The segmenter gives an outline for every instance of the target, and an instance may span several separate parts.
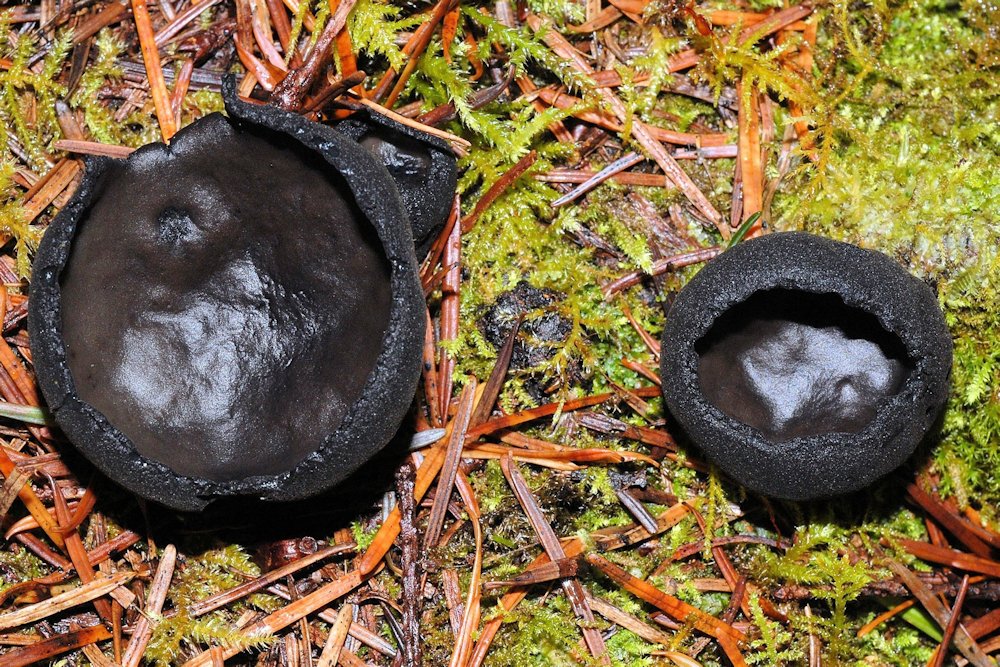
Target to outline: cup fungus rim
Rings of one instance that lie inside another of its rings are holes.
[[[400,122],[389,116],[364,107],[354,112],[351,116],[335,125],[334,129],[359,142],[375,127],[381,127],[397,133],[426,147],[430,162],[429,179],[421,190],[426,191],[445,191],[451,193],[447,199],[452,202],[457,183],[457,157],[451,145],[442,138],[428,133]],[[434,241],[435,232],[446,224],[446,220],[432,218],[429,213],[423,213],[418,210],[418,216],[410,220],[415,236],[414,240],[418,260],[422,259]],[[400,195],[405,207],[409,207],[411,199],[420,197],[422,193],[401,191]]]
[[[860,489],[893,470],[909,456],[937,418],[947,395],[953,344],[933,290],[885,254],[803,232],[778,232],[742,242],[715,258],[694,276],[676,298],[668,314],[662,340],[661,371],[663,394],[672,415],[705,453],[744,486],[771,496],[796,500],[838,495]],[[908,359],[907,374],[899,389],[880,403],[872,420],[857,432],[834,431],[773,441],[757,429],[726,414],[704,395],[698,377],[699,354],[696,347],[720,316],[759,293],[780,289],[840,297],[845,305],[873,316],[882,328],[901,342]]]
[[[288,501],[304,498],[332,487],[359,468],[370,456],[372,442],[385,443],[393,436],[411,403],[417,385],[425,326],[423,294],[419,284],[412,234],[402,201],[389,174],[369,152],[343,133],[274,107],[243,102],[237,95],[233,76],[225,77],[222,90],[229,122],[237,127],[280,133],[323,158],[342,177],[357,205],[375,231],[388,264],[391,303],[380,351],[359,395],[336,428],[307,457],[285,472],[221,482],[178,474],[163,463],[140,454],[130,439],[78,395],[66,357],[62,329],[60,278],[69,260],[78,223],[86,214],[110,164],[130,160],[144,149],[140,148],[123,161],[105,157],[86,158],[86,170],[76,193],[50,224],[35,257],[28,322],[40,387],[55,421],[90,461],[111,478],[153,500],[179,510],[198,511],[220,497],[253,495],[265,500]]]

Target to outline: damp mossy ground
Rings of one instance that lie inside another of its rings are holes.
[[[815,159],[793,152],[765,218],[775,230],[802,229],[886,252],[936,287],[955,338],[954,390],[939,433],[909,465],[940,480],[941,489],[997,527],[1000,515],[1000,261],[1000,45],[996,33],[1000,8],[993,0],[874,2],[822,0],[813,12],[821,24],[810,83],[789,79],[772,54],[733,44],[715,45],[695,74],[720,93],[738,77],[749,77],[776,99],[792,98],[814,126]],[[553,210],[549,204],[561,193],[532,176],[552,168],[572,151],[545,130],[568,111],[537,111],[529,102],[500,100],[476,110],[461,102],[488,82],[469,82],[475,61],[490,56],[490,42],[503,46],[509,66],[541,83],[560,80],[586,101],[595,93],[526,28],[510,30],[469,3],[462,7],[459,32],[475,26],[478,43],[456,42],[450,63],[435,36],[402,98],[422,100],[426,109],[455,100],[458,118],[447,128],[473,142],[459,184],[466,210],[519,159],[534,149],[537,163],[488,209],[464,238],[460,337],[447,347],[458,360],[456,378],[487,378],[498,354],[478,323],[500,296],[523,283],[558,295],[551,305],[526,313],[527,321],[557,314],[563,323],[558,338],[535,342],[546,350],[538,364],[513,371],[500,399],[507,411],[623,386],[647,383],[620,362],[624,358],[655,364],[621,306],[654,336],[662,329],[664,303],[698,268],[667,274],[659,290],[636,287],[609,301],[600,286],[625,272],[652,265],[644,228],[620,185],[602,184],[579,205]],[[910,665],[926,663],[939,639],[933,622],[916,610],[857,639],[857,629],[886,609],[879,599],[860,596],[865,585],[890,575],[868,559],[886,534],[925,539],[923,520],[905,504],[897,478],[838,503],[768,505],[721,478],[684,467],[685,452],[658,470],[634,465],[616,466],[615,473],[635,473],[654,488],[699,501],[711,535],[748,534],[776,537],[774,515],[784,516],[798,541],[784,553],[751,544],[729,550],[731,559],[767,596],[783,587],[802,587],[807,593],[788,605],[789,625],[768,622],[752,597],[754,633],[747,661],[757,665],[803,664],[810,635],[821,641],[825,664]],[[28,63],[40,43],[0,22],[0,54],[11,62],[0,75],[1,229],[17,241],[18,268],[23,274],[51,209],[30,222],[16,192],[11,138],[29,167],[41,174],[64,155],[53,147],[63,135],[53,108],[58,99],[81,111],[88,131],[97,141],[134,147],[159,138],[150,105],[116,117],[101,100],[100,89],[117,81],[126,47],[105,30],[95,41],[96,55],[70,95],[60,80],[70,48],[65,36],[49,44],[41,66]],[[578,631],[564,599],[541,586],[503,623],[486,666],[579,664]],[[528,481],[560,536],[580,535],[631,521],[615,495],[611,469],[595,465],[568,473],[526,469]],[[625,78],[621,94],[631,113],[654,120],[658,111],[681,119],[679,130],[700,121],[735,138],[735,128],[720,125],[712,105],[630,84],[629,77],[643,70],[659,77],[667,58],[699,36],[693,26],[681,36],[652,19],[643,29],[623,22],[619,39],[651,46]],[[471,478],[484,514],[486,580],[515,575],[537,552],[534,535],[495,462],[489,462]],[[729,595],[699,591],[698,581],[719,576],[708,554],[658,567],[677,547],[706,539],[690,516],[666,533],[657,547],[619,552],[612,559],[640,576],[657,570],[652,582],[712,614],[723,612]],[[258,572],[247,556],[250,545],[201,535],[181,548],[184,565],[169,601],[178,608]],[[194,620],[180,613],[158,626],[148,655],[156,665],[174,664],[186,643],[239,641],[229,626],[245,609],[273,609],[278,599],[261,594],[244,605]],[[359,0],[349,22],[356,47],[374,68],[405,61],[394,36],[417,25],[411,11],[377,0]],[[730,207],[733,161],[707,160],[685,166],[720,211]],[[441,596],[426,604],[426,660],[445,665],[454,642]],[[633,448],[637,446],[553,421],[525,433],[581,447]],[[608,644],[616,666],[663,665],[645,641],[621,629]],[[32,556],[17,549],[0,553],[4,579],[8,584],[49,571]],[[469,531],[459,531],[446,549],[430,554],[436,566],[467,571],[473,546]],[[564,0],[529,0],[526,5],[553,18],[557,26],[583,21],[582,5]],[[595,573],[586,578],[587,589],[638,615],[649,609]],[[183,123],[222,106],[214,93],[194,92],[184,100]],[[787,110],[775,105],[778,135],[771,145],[767,176],[776,179]],[[667,188],[638,188],[663,216],[681,197]],[[358,543],[371,538],[378,514],[351,522]],[[615,249],[610,253],[579,243],[581,229],[595,235]],[[678,3],[661,0],[650,8],[650,16],[678,16]],[[684,630],[672,634],[672,648],[690,649],[698,635]],[[689,233],[707,244],[720,240],[691,218]],[[386,571],[373,580],[385,591],[397,591],[398,579]],[[726,663],[711,645],[697,658],[706,666]],[[302,2],[322,22],[330,15],[327,2]],[[613,415],[636,424],[649,423],[622,407]],[[923,567],[890,545],[881,547],[915,568]],[[486,595],[484,617],[495,614],[496,598]],[[753,0],[749,7],[762,10],[781,3]],[[749,512],[737,517],[734,502]]]

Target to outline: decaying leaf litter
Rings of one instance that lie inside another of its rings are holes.
[[[7,7],[0,22],[3,132],[3,338],[0,342],[4,546],[0,556],[0,660],[11,665],[67,660],[71,664],[453,665],[988,664],[999,647],[1000,396],[997,219],[999,8],[990,2],[684,4],[659,1],[428,3],[255,1],[80,3],[46,1]],[[44,422],[24,326],[31,253],[44,227],[71,194],[86,154],[121,156],[221,107],[218,88],[225,71],[240,72],[240,92],[331,123],[363,105],[447,137],[463,158],[456,210],[421,268],[432,326],[412,426],[354,485],[288,508],[217,508],[197,518],[142,504],[102,479]],[[664,306],[699,264],[766,227],[811,231],[886,251],[936,285],[957,342],[953,397],[937,437],[902,472],[866,493],[834,503],[790,504],[747,495],[716,474],[665,422],[655,374]]]

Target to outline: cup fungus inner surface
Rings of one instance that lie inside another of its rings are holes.
[[[416,140],[398,133],[383,129],[384,137],[366,133],[358,142],[376,155],[389,171],[395,180],[408,188],[417,189],[427,186],[431,165],[431,159],[428,150]]]
[[[68,364],[80,397],[103,414],[146,457],[160,462],[180,474],[219,482],[287,472],[318,448],[335,431],[361,392],[381,350],[392,304],[389,263],[374,228],[359,209],[340,175],[322,157],[275,133],[240,130],[220,115],[209,117],[176,136],[170,147],[154,145],[111,165],[77,229],[69,261],[61,277],[62,326]]]
[[[858,433],[871,422],[882,404],[900,390],[912,368],[901,339],[884,329],[872,314],[846,304],[839,295],[781,289],[761,290],[725,312],[695,345],[698,361],[698,380],[702,394],[723,413],[758,430],[773,443],[828,433]]]

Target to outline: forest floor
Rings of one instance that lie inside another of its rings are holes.
[[[995,0],[823,0],[787,7],[781,0],[687,3],[676,0],[437,0],[158,0],[43,0],[0,10],[0,208],[3,335],[0,339],[0,513],[0,664],[138,665],[489,665],[989,665],[1000,650],[1000,75],[1000,7]],[[194,516],[142,502],[93,471],[48,422],[35,385],[25,324],[32,255],[47,224],[73,194],[86,154],[122,156],[222,107],[219,85],[225,72],[237,72],[240,93],[264,101],[277,88],[287,106],[320,122],[336,121],[360,97],[459,139],[459,205],[421,270],[434,327],[408,430],[434,434],[415,455],[399,442],[339,489],[286,507],[221,504]],[[732,244],[774,230],[799,229],[885,252],[936,289],[956,344],[952,392],[941,426],[900,470],[865,491],[831,501],[792,503],[761,498],[727,479],[675,430],[658,395],[658,340],[671,298],[705,261]],[[282,82],[307,64],[320,76]]]

